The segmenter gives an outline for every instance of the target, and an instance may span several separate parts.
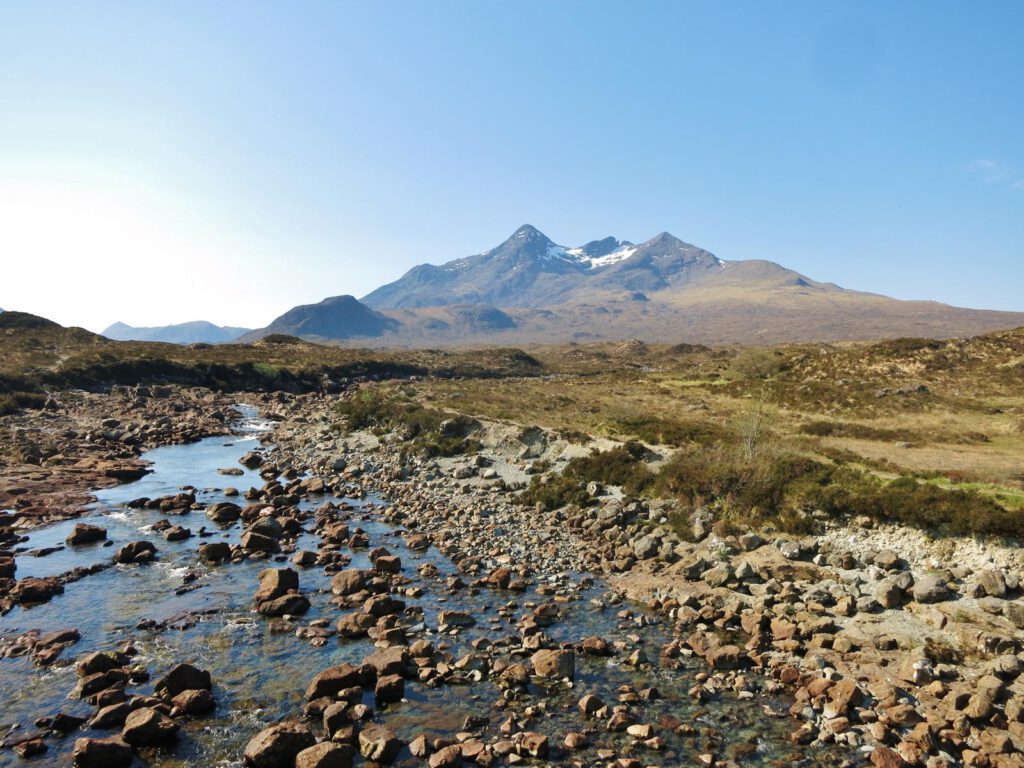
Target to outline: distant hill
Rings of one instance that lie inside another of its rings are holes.
[[[134,327],[117,321],[103,331],[102,335],[112,340],[127,341],[133,340],[142,341],[155,341],[182,344],[202,342],[207,343],[219,343],[231,341],[248,332],[249,328],[218,326],[206,321],[193,321],[173,325],[150,327]]]
[[[349,295],[329,297],[316,304],[297,306],[277,318],[265,328],[248,333],[239,340],[244,342],[251,341],[273,334],[283,334],[312,339],[344,340],[352,338],[375,338],[398,329],[399,325],[396,321],[377,312]]]

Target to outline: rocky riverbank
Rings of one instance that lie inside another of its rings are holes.
[[[866,519],[828,523],[822,535],[810,537],[715,536],[705,511],[695,511],[688,542],[666,526],[668,507],[660,502],[628,502],[596,486],[588,508],[548,512],[516,505],[506,485],[524,481],[540,458],[557,463],[580,450],[551,434],[513,430],[485,423],[475,435],[485,446],[477,455],[424,462],[403,454],[398,436],[357,433],[338,439],[323,414],[299,423],[287,419],[275,437],[290,462],[384,493],[391,503],[381,516],[429,536],[468,573],[485,576],[497,569],[554,577],[561,571],[587,570],[608,575],[625,596],[645,602],[672,623],[677,638],[665,654],[703,657],[710,675],[694,697],[711,697],[716,690],[740,686],[755,672],[795,693],[793,741],[844,745],[878,765],[1024,765],[1024,680],[1021,676],[1024,618],[1019,555],[1014,547],[998,542],[932,539],[921,531],[877,525]]]
[[[227,433],[238,414],[232,406],[240,401],[236,395],[221,395],[204,389],[168,386],[113,387],[109,394],[69,391],[51,394],[42,410],[28,410],[0,419],[0,509],[9,511],[0,517],[0,544],[11,540],[19,531],[81,515],[85,507],[95,499],[90,491],[139,478],[148,471],[146,463],[139,458],[143,452],[157,446],[193,442],[203,437]]]
[[[184,575],[174,594],[203,596],[203,587],[237,583],[236,569],[245,569],[246,603],[273,636],[289,638],[276,658],[302,664],[278,683],[303,694],[304,706],[280,709],[280,722],[264,722],[233,756],[256,768],[349,766],[360,754],[367,764],[409,760],[441,766],[516,764],[528,761],[623,768],[691,762],[727,766],[765,758],[754,739],[731,739],[722,730],[760,729],[775,764],[972,765],[1024,765],[1023,599],[1016,551],[990,542],[931,540],[921,532],[874,526],[867,519],[824,524],[821,535],[797,539],[754,532],[719,537],[707,510],[693,510],[685,532],[669,526],[669,502],[624,500],[618,489],[591,485],[589,504],[548,512],[516,503],[514,488],[592,447],[540,430],[480,422],[472,427],[481,449],[452,459],[422,459],[406,451],[401,434],[340,433],[328,399],[273,394],[249,398],[279,422],[264,447],[237,457],[243,468],[220,473],[258,481],[246,490],[189,484],[175,493],[127,500],[124,508],[147,519],[146,539],[114,541],[92,521],[73,530],[74,546],[116,544],[116,552],[72,576],[116,579],[176,553]],[[4,638],[3,654],[59,667],[68,648],[80,648],[74,697],[92,709],[42,714],[34,731],[7,738],[8,746],[26,757],[45,751],[52,734],[86,728],[71,758],[80,766],[128,764],[133,755],[189,736],[221,699],[216,682],[190,655],[180,658],[189,686],[148,690],[148,670],[134,660],[136,649],[174,629],[187,634],[226,609],[196,606],[166,619],[142,618],[120,646],[95,657],[96,638],[76,627]],[[67,466],[55,456],[136,462],[142,446],[228,429],[232,404],[200,389],[139,401],[137,395],[83,396],[62,415],[34,415],[39,464],[20,464],[59,473]],[[8,584],[27,607],[60,594],[64,580],[15,579],[13,550],[7,550]],[[417,702],[434,695],[456,707],[458,722],[440,708],[415,714]],[[51,518],[39,514],[18,517],[23,531]],[[589,574],[608,580],[612,591],[594,593]],[[70,423],[90,431],[71,436],[56,427]],[[209,528],[186,524],[200,511]]]

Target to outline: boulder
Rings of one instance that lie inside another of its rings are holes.
[[[1007,601],[1002,605],[1003,614],[1017,629],[1024,629],[1024,603],[1017,601]]]
[[[295,759],[295,768],[351,768],[353,763],[354,749],[351,744],[342,744],[330,742],[322,742],[299,752]]]
[[[280,546],[276,539],[255,531],[247,531],[241,538],[241,543],[243,548],[250,551],[260,551],[270,553],[279,552]]]
[[[991,569],[986,569],[977,574],[975,581],[987,597],[1004,598],[1007,592],[1007,585],[1004,575],[1001,570]]]
[[[230,545],[225,542],[212,542],[203,544],[199,547],[198,554],[200,559],[206,562],[215,563],[229,561],[232,557],[232,553]]]
[[[76,661],[76,672],[79,677],[84,677],[109,670],[126,666],[130,663],[130,658],[125,654],[115,651],[101,651],[84,654]]]
[[[363,664],[374,668],[378,676],[397,675],[405,675],[409,657],[407,649],[402,646],[392,646],[376,650],[365,658]]]
[[[306,726],[297,722],[284,722],[265,729],[252,738],[245,747],[243,755],[246,764],[252,768],[293,768],[297,757],[300,753],[316,744],[315,738]]]
[[[401,560],[399,556],[392,555],[378,557],[373,563],[374,569],[377,573],[386,574],[396,574],[401,572]]]
[[[258,451],[249,451],[239,459],[239,463],[250,469],[256,469],[264,463],[264,458]]]
[[[326,697],[332,698],[345,689],[362,686],[363,682],[363,675],[361,669],[350,664],[345,663],[323,670],[315,676],[307,688],[305,695],[308,701]]]
[[[120,564],[139,564],[151,562],[155,557],[157,551],[155,545],[148,541],[142,540],[127,543],[117,551],[114,557],[114,562]]]
[[[301,615],[308,611],[311,606],[310,601],[305,596],[297,594],[289,594],[265,601],[259,602],[257,606],[257,612],[265,616],[276,617],[288,615]]]
[[[573,678],[575,671],[575,653],[570,650],[552,650],[542,649],[533,654],[531,658],[535,674],[540,677]]]
[[[259,573],[259,587],[254,596],[254,602],[259,603],[281,597],[291,591],[299,589],[299,582],[298,573],[290,568],[282,568],[278,569],[268,568]]]
[[[55,595],[63,593],[65,587],[54,577],[45,577],[41,578],[27,577],[15,583],[9,594],[14,601],[23,604],[34,604],[47,602]]]
[[[193,716],[205,715],[214,710],[215,706],[215,701],[211,692],[205,689],[192,690],[184,691],[173,697],[172,702],[174,706],[186,714]]]
[[[599,712],[606,707],[605,702],[599,697],[593,694],[588,694],[579,699],[578,706],[583,715],[588,718],[593,717]]]
[[[950,592],[944,579],[935,575],[925,575],[916,580],[913,589],[913,597],[916,602],[926,604],[931,603],[935,603],[947,600],[950,596]]]
[[[77,523],[71,533],[66,539],[66,543],[73,546],[88,544],[106,540],[107,536],[107,530],[99,526],[82,523]]]
[[[375,689],[375,699],[378,704],[382,704],[395,703],[401,701],[404,696],[405,691],[404,686],[404,678],[398,674],[391,674],[378,678]]]
[[[365,636],[370,628],[375,626],[377,619],[373,616],[365,613],[357,612],[352,612],[341,616],[336,625],[337,632],[340,636],[348,638],[356,638]]]
[[[195,690],[205,690],[209,691],[212,687],[212,679],[209,672],[188,663],[180,663],[173,668],[155,684],[154,689],[156,695],[166,698],[173,698],[186,691]]]
[[[364,571],[356,569],[347,569],[336,573],[332,578],[331,586],[333,594],[343,596],[354,594],[366,589],[366,575]]]
[[[542,758],[547,756],[549,749],[548,737],[541,733],[526,731],[518,735],[517,744],[517,750],[519,754],[535,758]]]
[[[143,746],[165,742],[176,737],[180,726],[173,720],[154,708],[148,707],[140,707],[129,714],[126,719],[122,731],[122,738],[128,743],[134,746]]]
[[[448,610],[441,610],[438,615],[438,623],[440,627],[469,627],[475,625],[476,621],[474,617],[464,612]]]
[[[874,593],[874,598],[883,608],[888,609],[899,607],[902,602],[903,594],[902,590],[898,587],[893,579],[889,578],[885,578],[877,583]]]
[[[450,745],[439,750],[429,757],[428,764],[431,768],[456,768],[462,765],[463,760],[462,749],[459,745]]]
[[[164,538],[169,542],[183,541],[191,537],[191,532],[190,530],[179,525],[174,525],[164,531]]]
[[[75,768],[129,768],[133,761],[133,752],[131,746],[120,737],[109,738],[80,738],[75,741],[72,757],[72,763]]]
[[[98,730],[117,729],[122,728],[128,716],[132,710],[130,706],[127,702],[118,702],[100,708],[95,715],[89,722],[89,728]]]
[[[358,739],[360,752],[365,759],[380,763],[387,764],[392,763],[402,749],[403,744],[390,729],[382,725],[370,724],[360,732]]]
[[[706,660],[709,666],[715,669],[734,669],[739,666],[741,658],[741,651],[736,645],[724,645],[713,649],[707,653]]]
[[[585,654],[593,656],[607,656],[611,655],[611,650],[607,641],[603,638],[596,636],[591,636],[584,639],[582,643],[582,649]]]
[[[651,533],[634,541],[632,546],[636,557],[641,560],[654,558],[657,554],[660,548],[661,542],[660,538]]]
[[[224,525],[232,523],[238,520],[241,516],[241,507],[233,502],[220,502],[214,504],[207,508],[206,514],[213,522]]]

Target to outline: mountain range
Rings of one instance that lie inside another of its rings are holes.
[[[531,225],[523,225],[496,248],[439,265],[420,264],[395,281],[374,290],[359,301],[350,296],[332,297],[318,304],[297,307],[241,340],[251,340],[272,333],[292,334],[313,340],[340,340],[375,346],[442,346],[448,344],[514,344],[637,338],[649,341],[705,343],[770,343],[813,340],[829,341],[907,336],[951,337],[1024,325],[1024,313],[966,309],[928,301],[903,301],[876,294],[847,290],[831,283],[818,282],[774,262],[761,260],[725,261],[666,232],[638,244],[607,237],[574,247],[560,246]]]
[[[220,343],[233,340],[248,332],[248,328],[220,326],[202,320],[164,326],[146,327],[135,327],[119,322],[115,322],[104,330],[101,335],[113,340],[126,341],[155,341],[182,344],[202,342],[207,343]]]
[[[422,264],[359,299],[348,295],[331,296],[318,303],[294,307],[261,329],[252,331],[208,325],[200,339],[196,323],[150,329],[132,329],[117,323],[103,333],[111,338],[140,338],[168,341],[226,341],[243,333],[238,341],[251,341],[273,334],[369,346],[419,347],[470,344],[523,344],[636,338],[651,342],[730,343],[752,344],[818,340],[831,341],[909,336],[949,338],[1024,325],[1024,313],[959,308],[935,302],[898,300],[878,294],[847,290],[832,283],[818,282],[774,262],[762,260],[726,261],[665,231],[639,244],[607,237],[573,247],[561,246],[527,223],[493,249],[438,265]]]

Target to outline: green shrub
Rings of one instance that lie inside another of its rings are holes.
[[[527,489],[516,498],[521,504],[530,505],[540,503],[548,510],[556,509],[571,503],[581,505],[590,500],[585,490],[586,483],[593,482],[622,487],[627,494],[637,496],[644,492],[655,478],[645,466],[646,450],[642,445],[634,441],[608,451],[594,451],[588,456],[577,457],[569,461],[561,475],[553,476],[535,476]]]
[[[906,476],[887,482],[866,474],[843,468],[832,471],[818,483],[803,486],[796,490],[805,502],[831,514],[866,515],[876,519],[936,530],[941,533],[959,536],[977,534],[1018,537],[1024,534],[1024,512],[1005,508],[992,499],[973,490],[945,489]]]
[[[465,433],[472,430],[477,424],[472,419],[462,416],[452,417],[440,411],[424,407],[408,398],[411,393],[391,393],[376,387],[363,389],[338,404],[336,410],[339,415],[344,417],[349,430],[368,429],[380,434],[397,429],[409,440],[406,450],[428,457],[448,457],[474,452],[481,448],[479,441],[462,437]],[[441,424],[447,421],[454,422],[453,433],[441,435]]]
[[[534,476],[529,486],[516,497],[517,502],[525,506],[533,506],[540,504],[546,511],[552,511],[572,504],[583,506],[589,501],[584,482],[576,478],[563,475]]]
[[[594,451],[589,455],[572,459],[567,465],[563,475],[574,478],[585,483],[594,481],[607,485],[621,486],[627,494],[639,495],[653,482],[653,477],[645,465],[646,449],[639,442],[631,441],[622,446],[606,451]]]

